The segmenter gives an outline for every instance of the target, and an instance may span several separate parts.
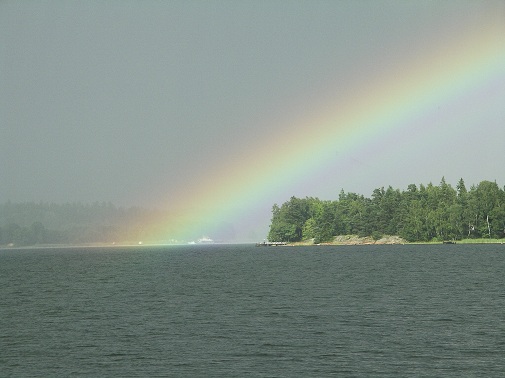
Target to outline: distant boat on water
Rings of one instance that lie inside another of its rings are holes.
[[[207,236],[203,236],[203,237],[197,240],[197,244],[213,244],[214,242],[215,241]]]
[[[219,241],[216,242],[216,241],[207,236],[203,236],[195,241],[191,241],[187,243],[191,245],[204,244],[211,244],[222,243]]]

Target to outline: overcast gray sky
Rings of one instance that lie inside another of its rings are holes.
[[[244,180],[263,142],[284,134],[318,132],[317,113],[326,107],[339,108],[338,99],[356,96],[356,92],[394,68],[401,72],[409,63],[432,59],[432,47],[449,40],[471,36],[505,34],[505,1],[140,1],[1,1],[0,11],[0,201],[84,202],[107,201],[123,206],[136,205],[169,209],[186,188],[209,185],[209,171],[220,177],[233,160],[240,163],[244,169],[235,179]],[[293,177],[262,184],[276,186],[276,191],[257,199],[255,218],[264,231],[273,202],[282,203],[293,195],[337,199],[340,188],[369,196],[374,188],[391,185],[403,189],[410,183],[438,183],[443,175],[453,186],[461,176],[470,185],[485,179],[504,185],[505,85],[503,70],[455,97],[443,96],[437,110],[392,131],[386,124],[380,144],[366,139],[360,144],[360,131],[356,131],[351,148],[334,147],[336,163],[329,164],[325,172],[302,184]],[[298,173],[294,169],[288,174],[308,176],[318,168],[309,165]],[[468,58],[475,55],[475,42],[468,42]],[[282,140],[278,140],[280,153],[271,155],[271,160],[282,159]],[[305,160],[318,148],[307,144]],[[200,198],[184,198],[187,203],[199,204]],[[465,108],[468,113],[460,117],[453,112]],[[238,193],[231,206],[241,206]],[[219,191],[219,183],[212,183],[212,191]]]

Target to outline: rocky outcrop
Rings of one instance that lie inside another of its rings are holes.
[[[340,235],[336,236],[332,242],[322,243],[320,245],[366,245],[385,244],[389,245],[398,244],[405,244],[406,240],[398,236],[384,235],[381,239],[375,240],[371,237],[360,237],[356,235]]]

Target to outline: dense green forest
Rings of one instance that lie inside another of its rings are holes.
[[[61,204],[47,203],[14,203],[8,202],[0,205],[0,245],[12,245],[17,246],[41,244],[60,244],[64,243],[75,244],[101,242],[107,243],[116,241],[135,240],[142,240],[149,236],[144,228],[147,220],[156,215],[154,211],[134,207],[125,209],[120,207],[116,207],[110,203],[94,203],[90,204],[74,203]]]
[[[409,185],[407,190],[401,191],[392,187],[375,189],[369,199],[360,194],[340,192],[338,200],[331,201],[314,198],[292,198],[280,206],[274,205],[272,211],[272,218],[268,237],[269,241],[284,241],[293,242],[312,239],[317,243],[332,241],[335,236],[353,234],[361,236],[370,236],[377,240],[384,235],[397,235],[410,242],[425,241],[460,240],[464,238],[505,238],[505,191],[494,182],[483,181],[467,190],[463,179],[460,179],[455,189],[442,178],[438,186],[431,184],[418,186],[414,184]]]

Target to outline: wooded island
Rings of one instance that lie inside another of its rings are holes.
[[[272,218],[268,236],[270,242],[298,242],[310,239],[316,244],[333,241],[338,235],[357,235],[361,237],[370,237],[377,241],[384,235],[396,235],[409,242],[424,242],[483,238],[500,239],[505,238],[505,188],[500,188],[496,182],[483,181],[467,190],[463,179],[460,179],[455,189],[442,178],[438,187],[432,184],[420,185],[410,184],[404,192],[391,187],[375,189],[370,198],[354,193],[345,193],[342,189],[337,200],[322,200],[310,197],[302,198],[293,197],[288,201],[279,206],[275,203],[272,209]]]

